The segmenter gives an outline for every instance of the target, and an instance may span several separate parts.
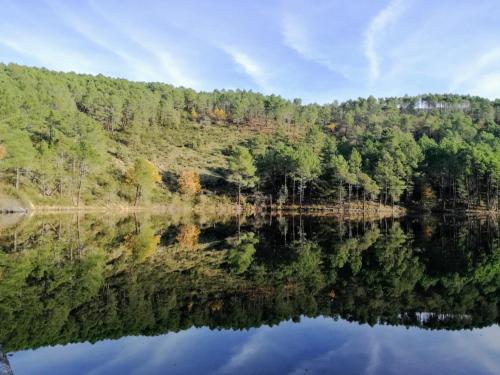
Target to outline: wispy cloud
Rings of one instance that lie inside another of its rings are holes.
[[[402,12],[404,4],[403,0],[391,0],[389,4],[378,13],[370,22],[364,36],[364,41],[363,50],[369,64],[369,77],[371,84],[378,79],[380,75],[380,59],[377,50],[377,39],[391,23],[398,19]]]
[[[66,71],[73,70],[71,71],[85,72],[95,74],[100,73],[95,68],[91,59],[83,53],[65,48],[65,46],[53,41],[49,52],[47,46],[47,40],[40,36],[28,33],[19,32],[14,35],[0,35],[0,44],[19,54],[34,60],[39,64],[43,66],[58,70]]]
[[[223,50],[231,57],[235,64],[240,67],[245,74],[248,75],[259,88],[261,90],[265,92],[273,91],[269,81],[269,75],[263,65],[259,63],[253,58],[247,54],[235,48],[231,47],[222,47]]]
[[[91,14],[80,15],[65,4],[55,1],[46,1],[58,17],[69,27],[95,45],[120,58],[128,67],[133,79],[152,81],[161,81],[168,82],[174,85],[200,88],[196,80],[192,79],[181,65],[182,60],[179,55],[175,58],[166,50],[164,43],[159,43],[153,38],[144,36],[144,32],[131,29],[130,24],[126,25],[112,17],[104,11],[94,2],[90,1],[87,5]]]
[[[462,91],[477,95],[481,95],[492,98],[500,97],[500,47],[483,53],[478,56],[474,56],[473,59],[467,60],[465,64],[460,64],[458,69],[456,69],[451,81],[450,91]]]
[[[290,98],[301,97],[307,102],[328,102],[363,96],[412,95],[424,92],[452,92],[500,98],[500,35],[497,31],[500,6],[499,0],[483,0],[474,4],[465,1],[361,0],[357,2],[322,0],[314,1],[314,6],[300,0],[268,0],[265,7],[259,2],[243,2],[236,5],[230,0],[221,0],[214,4],[191,0],[180,2],[166,2],[159,0],[146,0],[146,5],[124,0],[117,8],[113,1],[85,0],[69,2],[64,0],[18,1],[11,0],[2,5],[3,20],[0,24],[0,61],[39,66],[58,70],[107,75],[141,81],[158,81],[204,90],[227,88],[256,89]]]
[[[327,46],[317,46],[318,39],[310,33],[311,25],[305,23],[298,15],[287,12],[281,19],[281,26],[280,30],[283,42],[286,46],[296,52],[301,58],[319,65],[345,78],[351,78],[349,71],[353,68],[347,69],[345,65],[335,61],[334,59],[341,60],[341,56],[333,56],[328,52],[333,46],[328,46],[331,48],[324,48]]]
[[[289,14],[285,14],[282,20],[282,26],[281,31],[285,45],[286,45],[295,51],[304,58],[309,59],[314,59],[313,53],[310,48],[311,44],[307,29],[300,21],[295,15]]]

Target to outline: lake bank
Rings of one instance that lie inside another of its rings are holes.
[[[352,203],[338,204],[308,204],[300,206],[299,205],[267,206],[266,209],[274,213],[288,215],[305,214],[315,216],[337,216],[341,217],[350,216],[394,216],[399,217],[405,215],[408,209],[397,205],[390,206],[372,202],[350,202]]]

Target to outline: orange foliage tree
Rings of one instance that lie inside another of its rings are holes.
[[[6,157],[7,153],[7,151],[5,147],[5,146],[0,144],[0,160],[2,160]]]
[[[219,108],[217,108],[213,110],[212,114],[213,118],[217,121],[224,121],[226,118],[226,114],[224,110]]]
[[[198,173],[194,171],[184,171],[179,175],[178,182],[179,186],[179,190],[182,194],[193,195],[200,193],[201,189],[200,178]]]
[[[193,108],[190,112],[189,116],[192,121],[196,121],[197,120],[199,116],[196,110],[194,109]]]

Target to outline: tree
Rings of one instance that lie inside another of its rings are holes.
[[[292,146],[288,144],[287,140],[280,137],[269,146],[265,148],[263,152],[259,150],[257,143],[253,148],[253,152],[256,157],[257,161],[256,163],[260,182],[262,187],[270,186],[272,194],[276,192],[278,186],[287,185],[289,175],[295,170],[295,159],[294,154],[295,152]]]
[[[375,179],[378,183],[384,193],[384,204],[386,204],[389,197],[391,198],[393,203],[399,199],[403,191],[405,186],[404,181],[395,174],[395,166],[394,161],[390,154],[384,151],[383,157],[377,164],[375,168]]]
[[[337,184],[338,188],[339,201],[341,205],[343,202],[343,185],[346,184],[351,185],[356,183],[356,176],[350,172],[348,163],[342,155],[334,155],[329,162],[329,167],[332,172],[331,178],[333,183]]]
[[[149,161],[144,158],[140,157],[135,160],[135,161],[133,166],[128,170],[127,175],[127,181],[135,187],[135,192],[134,205],[136,206],[140,198],[146,196],[153,189],[155,184],[161,182],[162,180],[161,176],[157,168]]]
[[[213,112],[213,116],[214,120],[220,122],[225,120],[226,118],[226,114],[224,110],[220,108],[215,108]]]
[[[370,176],[365,173],[361,172],[358,176],[358,182],[363,190],[363,201],[365,204],[367,194],[369,198],[369,199],[373,199],[375,197],[379,194],[380,190],[379,186],[376,183]]]
[[[249,188],[254,187],[257,181],[256,173],[256,169],[253,158],[249,151],[244,147],[240,146],[236,146],[229,159],[229,167],[230,173],[229,180],[237,184],[238,190],[238,206],[241,202],[241,188]]]
[[[348,182],[348,195],[349,193],[348,199],[349,203],[351,200],[351,191],[352,185],[356,185],[356,191],[360,184],[359,177],[362,172],[361,168],[362,162],[361,154],[354,148],[351,152],[350,157],[348,162],[349,166],[350,177],[347,182]]]
[[[201,187],[199,174],[195,171],[184,171],[179,175],[178,182],[179,186],[179,190],[182,194],[191,195],[195,195],[201,192]]]
[[[76,116],[74,125],[75,133],[75,140],[73,146],[73,151],[78,167],[77,206],[80,206],[83,185],[85,176],[93,170],[99,169],[100,163],[104,158],[105,138],[101,127],[100,129],[93,121],[86,118],[79,114]]]
[[[321,171],[321,165],[319,155],[313,152],[310,147],[306,144],[300,144],[297,148],[295,154],[295,169],[294,173],[295,177],[299,182],[299,189],[300,203],[301,209],[303,203],[304,191],[306,187],[307,182],[311,181],[318,177]]]
[[[285,183],[280,188],[278,195],[278,197],[277,202],[280,208],[285,204],[288,198],[288,189]]]
[[[31,166],[35,159],[36,151],[33,146],[30,136],[26,131],[12,126],[4,125],[0,127],[0,142],[2,142],[2,147],[3,159],[1,163],[3,165],[3,169],[10,169],[15,171],[15,184],[16,190],[19,190],[21,172]]]

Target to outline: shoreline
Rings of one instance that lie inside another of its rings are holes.
[[[188,202],[172,202],[172,203],[137,206],[116,204],[106,205],[83,205],[79,207],[66,205],[38,205],[28,204],[29,208],[21,206],[5,208],[0,207],[0,215],[29,215],[39,213],[99,213],[103,212],[110,213],[159,213],[190,212],[194,214],[205,212],[210,212],[216,214],[234,215],[268,213],[274,216],[295,216],[299,215],[314,216],[351,217],[400,217],[408,215],[423,215],[428,214],[469,216],[500,216],[500,210],[474,209],[466,209],[462,208],[442,210],[423,210],[416,207],[407,207],[396,205],[390,206],[372,202],[361,203],[357,202],[346,203],[341,205],[331,204],[306,204],[302,206],[289,204],[280,206],[276,205],[264,205],[260,206],[250,205],[239,207],[237,203],[207,202],[200,204]]]

